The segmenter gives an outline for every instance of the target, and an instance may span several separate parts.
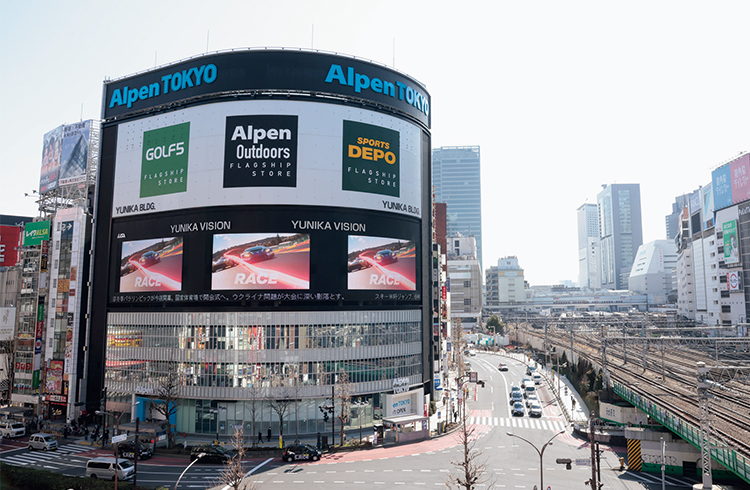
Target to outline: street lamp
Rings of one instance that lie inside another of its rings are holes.
[[[215,444],[219,446],[219,418],[218,414],[220,410],[226,411],[228,409],[225,407],[217,406],[217,408],[213,409],[213,408],[209,410],[210,413],[214,413],[217,414],[216,417],[216,440]]]
[[[511,432],[505,432],[509,436],[518,438],[526,442],[532,446],[536,450],[540,457],[540,489],[544,490],[543,481],[543,455],[545,450],[547,446],[552,445],[552,440],[556,437],[566,432],[565,430],[561,430],[554,434],[544,445],[540,451],[535,445],[526,439]]]
[[[180,481],[183,476],[192,465],[199,461],[202,457],[206,456],[206,453],[199,453],[196,457],[196,459],[191,462],[185,469],[178,478],[175,485],[173,490],[177,490]]]
[[[98,415],[108,415],[112,416],[115,420],[115,430],[119,436],[119,425],[120,417],[126,412],[124,411],[116,416],[111,412],[100,410],[94,411]],[[115,450],[114,448],[116,464],[115,469],[115,490],[119,489],[118,488],[119,468],[119,463],[118,459],[119,453],[119,440],[115,444]],[[131,409],[140,403],[140,401],[137,401],[131,405],[127,409]],[[138,454],[139,448],[136,446],[134,450],[136,455]]]

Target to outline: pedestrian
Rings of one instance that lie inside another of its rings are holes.
[[[259,428],[258,439],[258,443],[262,443],[263,438],[262,437],[262,432]]]
[[[269,444],[271,441],[272,431],[270,427],[269,427],[267,432],[268,440]]]
[[[88,441],[89,432],[87,428],[84,428],[84,437],[85,441]]]

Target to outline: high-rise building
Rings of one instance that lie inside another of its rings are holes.
[[[499,259],[496,266],[489,267],[485,272],[486,294],[485,306],[488,314],[496,314],[502,311],[524,310],[527,302],[524,274],[524,270],[520,266],[517,256],[509,256]]]
[[[475,237],[464,237],[457,235],[448,238],[447,262],[450,285],[450,309],[452,318],[460,318],[463,324],[475,324],[481,320],[482,312],[482,272],[477,256]]]
[[[675,198],[675,202],[672,205],[672,213],[665,216],[666,234],[666,239],[670,240],[674,240],[680,230],[679,228],[681,223],[682,209],[688,207],[689,194],[684,194]]]
[[[592,288],[597,289],[600,287],[599,273],[599,243],[600,237],[597,204],[587,203],[580,206],[577,210],[578,242],[579,274],[578,280],[580,287]]]
[[[465,237],[472,236],[476,239],[477,255],[481,267],[482,259],[481,181],[480,146],[469,146],[465,147],[442,147],[433,149],[432,156],[433,176],[432,180],[435,196],[435,202],[447,203],[447,235],[452,236],[458,233]]]
[[[640,184],[610,184],[605,186],[597,196],[600,230],[601,288],[606,289],[627,289],[629,276],[635,257],[635,253],[642,243],[642,228],[640,194]]]

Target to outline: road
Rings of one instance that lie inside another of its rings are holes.
[[[511,417],[508,394],[512,383],[520,383],[525,369],[520,362],[503,359],[509,366],[509,372],[498,372],[499,357],[481,353],[469,359],[473,368],[486,383],[486,388],[470,389],[468,428],[475,430],[475,447],[479,460],[486,461],[488,481],[481,488],[532,489],[539,486],[543,467],[544,489],[587,489],[583,482],[591,477],[591,466],[572,466],[571,471],[555,463],[555,458],[588,459],[591,453],[588,443],[572,436],[551,393],[542,385],[539,390],[544,412],[541,418]],[[259,489],[275,489],[298,488],[328,490],[332,487],[355,488],[370,486],[381,488],[445,488],[445,481],[457,468],[451,464],[462,457],[459,434],[451,434],[408,445],[353,452],[326,454],[321,461],[289,464],[277,458],[269,461],[259,459],[246,461],[246,470],[257,468],[253,475]],[[86,459],[111,453],[75,444],[63,444],[58,451],[49,453],[29,452],[22,439],[5,440],[0,450],[0,461],[49,469],[71,475],[83,475]],[[630,490],[661,489],[661,481],[657,475],[619,470],[619,458],[625,450],[603,446],[601,476],[605,489]],[[172,488],[178,476],[189,462],[187,458],[158,456],[138,464],[138,483],[147,486],[167,485]],[[205,488],[213,486],[221,468],[217,465],[194,465],[182,479],[180,488]],[[667,476],[665,489],[673,490],[690,488],[698,480],[681,477]],[[540,448],[562,429],[566,432],[555,437],[552,444],[546,448],[541,467],[538,452],[528,443],[505,433],[512,432]]]

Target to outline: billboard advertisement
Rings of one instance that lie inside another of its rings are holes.
[[[731,179],[732,200],[735,205],[736,204],[750,199],[750,155],[746,155],[729,163]]]
[[[701,205],[704,213],[703,220],[703,225],[704,229],[708,229],[714,226],[714,211],[713,188],[711,184],[704,186],[701,190]]]
[[[718,210],[731,206],[733,203],[732,196],[731,181],[729,165],[727,164],[717,169],[712,172],[712,183],[715,209]]]
[[[726,265],[734,265],[740,263],[739,239],[737,235],[737,220],[731,220],[731,221],[723,223],[722,227],[723,231],[724,249],[724,261]]]
[[[727,281],[727,291],[740,291],[742,287],[741,284],[741,271],[731,271],[726,273]]]
[[[44,393],[48,394],[62,394],[63,384],[64,361],[56,360],[52,360],[47,371]]]
[[[65,186],[85,182],[86,178],[89,147],[89,140],[91,128],[91,121],[89,120],[63,126],[62,156],[59,180],[59,186]]]
[[[18,249],[19,245],[20,229],[18,226],[4,225],[0,225],[0,267],[11,267],[16,265],[18,261]]]
[[[180,291],[182,286],[182,249],[183,241],[182,237],[167,237],[154,239],[131,241],[127,241],[122,244],[119,288],[120,292],[139,292]]]
[[[214,234],[211,267],[211,288],[215,290],[260,289],[309,289],[310,279],[310,236],[306,234],[255,233],[251,234]]]
[[[368,110],[322,103],[279,100],[252,100],[227,102],[198,106],[120,124],[118,130],[112,211],[114,218],[213,206],[232,206],[258,204],[334,206],[378,211],[422,218],[422,131],[403,119]]]
[[[0,307],[0,341],[9,341],[13,339],[15,329],[16,307]]]
[[[41,245],[42,242],[50,239],[50,221],[42,221],[26,223],[24,228],[23,243],[24,246],[34,246]]]
[[[690,194],[689,199],[689,211],[691,215],[692,215],[700,211],[701,207],[701,194],[699,189]]]
[[[415,247],[413,242],[406,240],[380,237],[360,236],[349,236],[349,244],[347,268],[347,288],[354,290],[366,289],[375,290],[403,290],[412,291],[416,289]]]
[[[44,135],[42,163],[39,190],[40,194],[57,189],[60,174],[63,137],[63,126],[59,126]]]

